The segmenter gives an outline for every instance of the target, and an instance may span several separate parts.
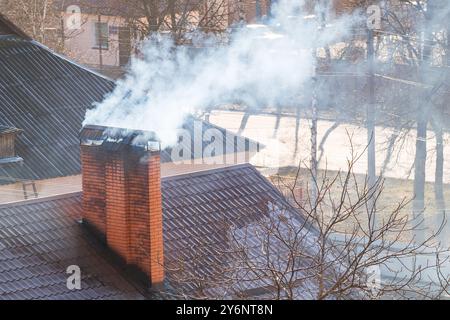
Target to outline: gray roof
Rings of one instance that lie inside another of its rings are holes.
[[[54,200],[48,201],[44,199],[29,202],[25,205],[0,206],[0,299],[138,299],[142,297],[134,287],[122,277],[121,273],[113,267],[107,253],[99,242],[81,227],[77,221],[81,212],[80,196],[77,194]],[[67,267],[74,264],[80,266],[82,273],[82,290],[68,290],[66,286],[67,275],[66,271]]]
[[[0,298],[18,298],[22,299],[57,298],[92,299],[108,297],[139,298],[140,294],[128,283],[124,280],[124,273],[114,269],[115,263],[108,261],[109,250],[101,246],[77,221],[82,214],[81,193],[60,198],[26,202],[13,206],[4,205],[0,207]],[[268,203],[286,204],[281,194],[250,164],[230,167],[165,178],[162,180],[165,259],[168,266],[177,264],[180,258],[202,275],[214,276],[220,272],[220,265],[227,262],[215,253],[227,243],[223,228],[225,222],[227,226],[243,227],[267,215]],[[70,263],[80,265],[83,273],[83,283],[86,278],[85,288],[80,291],[69,291],[65,286],[66,277],[65,270]],[[196,289],[192,284],[178,284],[184,288],[175,288],[174,292],[190,292]],[[173,287],[173,275],[168,272],[168,281]]]
[[[80,174],[80,163],[78,134],[87,108],[91,106],[93,102],[102,100],[104,95],[112,90],[114,86],[114,82],[69,61],[55,54],[35,41],[21,39],[16,37],[0,37],[0,125],[23,129],[23,133],[18,138],[16,146],[17,154],[25,160],[22,167],[0,167],[0,182],[6,177],[25,179],[41,179]]]
[[[258,152],[264,146],[258,142],[232,133],[215,125],[196,118],[192,116],[188,116],[185,120],[180,130],[185,130],[189,137],[188,141],[179,140],[174,146],[164,148],[161,152],[161,162],[172,162],[172,152],[173,148],[180,148],[191,151],[187,158],[191,160],[208,155],[196,154],[195,149],[194,143],[202,144],[202,150],[205,150],[206,146],[211,143],[211,140],[203,138],[208,130],[215,130],[214,142],[219,143],[222,147],[223,154],[232,154],[242,152]],[[151,148],[160,148],[160,141],[154,132],[121,128],[108,127],[96,125],[85,125],[80,132],[80,144],[90,144],[101,145],[110,150],[117,150],[123,146],[127,145],[142,146],[146,145]],[[194,137],[197,129],[200,133],[200,137]],[[179,133],[179,138],[183,136]],[[196,141],[200,138],[202,141]],[[196,124],[199,127],[195,128]]]
[[[4,134],[17,133],[23,131],[19,129],[14,127],[8,126],[0,125],[0,134]]]
[[[0,12],[0,37],[1,35],[6,36],[4,35],[10,36],[12,35],[17,36],[23,39],[30,39],[28,35],[10,21],[3,15]]]
[[[35,41],[25,40],[12,36],[0,36],[0,126],[14,127],[24,130],[17,139],[16,154],[24,160],[20,166],[12,165],[0,165],[0,184],[22,179],[35,180],[80,174],[81,170],[79,142],[79,135],[85,115],[85,111],[95,102],[101,101],[105,95],[113,90],[114,82],[96,73],[74,63],[52,52]],[[227,153],[247,150],[259,151],[258,143],[229,133],[225,130],[203,121],[201,130],[216,129],[220,132],[223,145],[231,144],[232,148],[223,148]],[[183,127],[194,135],[194,118],[189,117]],[[161,156],[163,162],[171,161],[171,148],[162,151]],[[193,141],[182,141],[181,144],[193,144]],[[209,142],[202,141],[204,145]],[[191,147],[193,153],[195,148]]]

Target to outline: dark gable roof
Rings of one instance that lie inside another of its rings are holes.
[[[212,142],[208,139],[202,140],[208,130],[215,130],[215,134],[214,138],[219,140],[214,142],[222,145],[224,154],[244,152],[258,152],[264,146],[258,142],[252,140],[232,133],[227,130],[191,116],[188,116],[180,129],[185,131],[191,139],[187,141],[180,140],[174,147],[168,147],[161,151],[161,162],[172,162],[172,150],[175,147],[191,151],[189,158],[193,160],[200,155],[195,153],[194,144],[199,142],[194,139],[201,139],[202,150]],[[119,148],[120,145],[150,143],[153,148],[158,148],[159,142],[157,135],[153,132],[147,131],[108,127],[96,125],[85,125],[80,132],[80,144],[93,144],[106,146],[109,148]],[[196,129],[200,133],[200,137],[196,137]]]
[[[70,6],[75,5],[79,7],[82,14],[97,14],[109,16],[113,16],[129,18],[138,18],[143,17],[143,10],[140,6],[140,1],[111,0],[58,0],[54,2],[55,9],[65,12]]]
[[[17,140],[16,153],[25,161],[19,166],[0,166],[0,184],[21,180],[35,180],[80,174],[81,170],[79,144],[79,135],[86,110],[95,102],[101,101],[105,95],[112,91],[115,85],[113,81],[74,63],[52,52],[35,41],[22,40],[16,37],[0,37],[0,125],[18,128],[24,130]],[[260,146],[256,142],[234,135],[229,135],[233,141],[227,141],[227,131],[208,123],[203,122],[202,127],[203,132],[213,128],[219,130],[224,138],[222,144],[232,144],[234,148],[223,148],[228,152],[244,151],[242,147],[247,151],[258,151]],[[194,136],[194,118],[189,117],[183,127]],[[171,161],[171,148],[162,151],[161,156],[163,162]],[[184,141],[180,143],[193,144],[193,141]],[[203,142],[204,146],[210,142]]]
[[[85,229],[76,222],[76,218],[81,216],[81,193],[59,199],[34,202],[13,206],[0,206],[0,299],[17,298],[25,299],[40,298],[64,298],[91,299],[107,297],[135,298],[140,296],[109,264],[106,258],[108,250],[100,248]],[[241,165],[232,167],[165,178],[162,181],[163,200],[165,261],[169,265],[181,257],[186,261],[199,254],[205,257],[201,262],[201,273],[211,275],[218,271],[214,268],[214,250],[225,243],[226,237],[221,232],[224,221],[238,227],[248,224],[264,215],[267,210],[267,202],[285,203],[284,199],[276,189],[250,165]],[[82,269],[84,290],[79,291],[70,291],[65,287],[66,281],[65,269],[71,264],[78,264]],[[183,293],[196,288],[182,288]],[[207,247],[198,245],[207,242]]]
[[[137,19],[145,17],[145,9],[143,3],[145,2],[138,0],[127,1],[125,0],[57,0],[54,4],[57,10],[66,11],[70,5],[76,5],[80,7],[82,13],[89,14],[99,14],[103,15]],[[178,10],[193,10],[198,8],[202,8],[202,4],[200,0],[187,0],[178,2],[176,8]],[[167,11],[167,3],[164,1],[159,1],[160,11],[161,12]]]
[[[0,134],[5,134],[18,133],[22,132],[22,130],[14,127],[0,125]]]
[[[113,267],[107,255],[100,244],[84,230],[79,225],[76,220],[81,212],[80,195],[76,195],[52,201],[39,200],[26,205],[0,206],[0,300],[9,299],[142,299],[142,295],[129,283],[122,277],[120,272]],[[81,290],[68,290],[66,286],[67,277],[66,270],[69,265],[77,265],[81,267],[82,285]]]
[[[30,37],[24,32],[0,13],[0,36],[5,35],[16,36],[23,39],[30,40]]]
[[[79,143],[78,136],[85,113],[86,108],[90,107],[93,102],[102,100],[105,94],[109,93],[114,87],[113,81],[88,70],[56,54],[34,41],[23,40],[15,37],[0,37],[0,125],[16,127],[24,130],[19,137],[16,147],[17,154],[24,159],[23,167],[17,168],[12,167],[4,168],[0,167],[0,182],[5,182],[4,177],[10,177],[22,179],[41,179],[80,174]]]

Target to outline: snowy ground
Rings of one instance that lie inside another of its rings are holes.
[[[260,114],[250,115],[246,121],[245,126],[241,125],[245,113],[234,111],[213,111],[210,115],[209,119],[212,123],[243,135],[266,145],[265,149],[253,160],[253,164],[270,167],[296,166],[301,162],[308,163],[310,146],[310,121],[302,118],[297,126],[295,117],[283,116],[277,120],[276,115]],[[349,135],[351,135],[354,148],[359,153],[363,151],[367,143],[367,134],[365,129],[352,124],[342,124],[328,136],[323,148],[323,156],[318,168],[324,169],[326,165],[331,170],[345,169],[347,160],[350,156],[350,148]],[[385,177],[405,179],[406,178],[413,179],[412,165],[414,161],[415,143],[415,131],[411,130],[401,142],[396,142],[397,147],[401,145],[401,150],[395,150],[384,174]],[[381,169],[387,153],[387,142],[394,132],[392,128],[376,127],[377,171]],[[428,131],[428,153],[426,179],[430,182],[434,182],[435,158],[434,147],[435,143],[433,131]],[[444,157],[446,161],[444,165],[444,183],[450,183],[450,135],[446,134],[444,138]],[[327,130],[334,124],[330,121],[320,120],[318,124],[318,142],[319,144]],[[366,173],[367,163],[365,154],[356,165],[354,169],[355,173]]]

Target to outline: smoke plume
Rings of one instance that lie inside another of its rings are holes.
[[[258,25],[235,27],[230,35],[231,39],[227,45],[219,44],[217,40],[205,34],[196,34],[194,41],[197,47],[204,47],[194,54],[190,48],[174,45],[170,37],[159,35],[151,36],[142,46],[142,57],[132,59],[127,77],[118,81],[115,90],[102,101],[87,112],[84,124],[93,124],[151,131],[156,133],[164,145],[170,145],[176,142],[178,129],[187,115],[225,103],[240,103],[255,107],[287,103],[300,94],[304,86],[312,77],[315,64],[313,49],[333,40],[338,35],[331,32],[318,32],[320,22],[303,12],[303,1],[281,1],[273,10],[273,15],[268,26]],[[344,35],[352,19],[342,19],[334,22],[334,30],[339,30],[340,36]]]

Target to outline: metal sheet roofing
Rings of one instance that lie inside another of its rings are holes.
[[[19,28],[5,17],[5,16],[0,13],[0,35],[12,35],[20,37],[23,39],[30,39],[28,35]]]
[[[19,129],[14,127],[0,125],[0,134],[3,134],[16,133],[23,131]]]
[[[24,160],[21,166],[0,166],[0,184],[18,180],[37,180],[78,174],[81,172],[79,144],[79,135],[87,108],[99,101],[114,88],[114,82],[58,55],[34,41],[20,39],[13,36],[0,36],[0,125],[20,128],[24,132],[17,138],[16,153]],[[259,151],[259,144],[243,137],[239,137],[211,124],[200,121],[202,134],[209,129],[215,129],[219,134],[219,138],[226,152]],[[189,132],[191,137],[195,137],[195,118],[189,117],[182,128]],[[186,147],[192,151],[191,159],[195,158],[194,139],[180,141],[178,146]],[[172,147],[161,151],[162,162],[171,162]],[[211,142],[201,141],[204,147]],[[95,136],[95,130],[89,130]],[[87,134],[85,129],[81,134]]]
[[[0,299],[141,299],[142,295],[129,283],[122,276],[111,264],[101,245],[96,240],[80,227],[76,220],[81,212],[80,196],[78,194],[61,199],[49,201],[35,201],[25,205],[18,205],[6,207],[0,207]],[[81,290],[69,290],[66,285],[68,275],[66,271],[67,267],[74,264],[80,266],[82,273],[82,283]]]
[[[186,160],[189,159],[193,160],[199,157],[206,156],[202,153],[196,153],[196,147],[203,151],[211,143],[211,139],[203,139],[206,135],[207,130],[214,130],[214,143],[221,145],[224,154],[229,154],[243,152],[258,152],[262,146],[260,143],[244,137],[236,135],[224,129],[191,116],[188,116],[179,132],[179,138],[181,138],[175,146],[167,147],[161,151],[161,162],[172,162],[172,152],[174,149],[183,151],[190,150],[190,154],[182,159]],[[80,133],[80,143],[90,145],[94,144],[99,145],[111,144],[124,145],[128,144],[132,145],[139,144],[144,145],[150,142],[159,142],[157,135],[153,132],[148,131],[109,127],[94,125],[88,125],[83,127]],[[186,136],[181,131],[181,130],[185,130]]]
[[[18,155],[24,159],[24,166],[19,168],[12,167],[4,168],[0,167],[0,181],[5,177],[10,177],[22,179],[41,179],[79,174],[80,168],[78,135],[86,110],[94,102],[102,100],[104,95],[113,90],[114,82],[69,61],[62,57],[55,54],[35,41],[25,40],[14,37],[0,37],[0,125],[20,128],[24,130],[17,141],[16,150]]]
[[[76,194],[57,199],[26,202],[11,207],[6,205],[0,206],[0,299],[16,298],[23,299],[64,298],[92,299],[108,297],[140,298],[140,297],[104,257],[107,249],[96,246],[91,238],[75,220],[82,215],[81,194]],[[211,276],[218,273],[217,265],[223,262],[215,253],[217,249],[223,247],[227,241],[226,234],[222,233],[223,223],[240,227],[259,219],[267,213],[267,203],[285,203],[284,197],[250,164],[230,167],[171,177],[162,180],[165,259],[168,265],[176,263],[180,257],[186,260],[203,257],[195,263],[191,260],[191,267],[195,267],[202,274]],[[74,292],[70,291],[65,287],[66,279],[65,269],[71,264],[79,264],[87,280],[85,289]],[[182,291],[195,290],[187,285]],[[168,278],[175,276],[169,272]]]

